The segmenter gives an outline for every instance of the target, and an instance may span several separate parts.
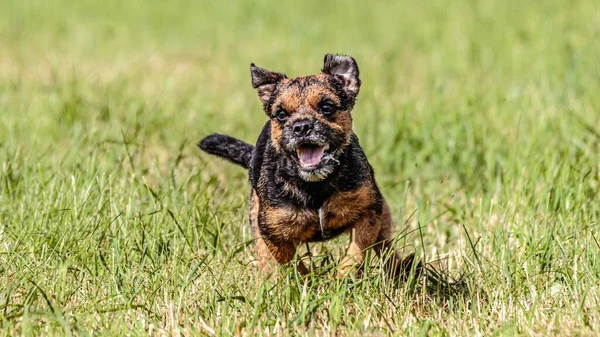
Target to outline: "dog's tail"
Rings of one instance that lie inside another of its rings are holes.
[[[252,156],[255,149],[254,146],[245,142],[229,136],[220,134],[214,134],[204,138],[197,144],[199,148],[206,152],[226,159],[247,169],[250,168]]]

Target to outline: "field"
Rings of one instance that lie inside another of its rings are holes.
[[[0,2],[0,335],[243,335],[376,336],[389,334],[423,336],[600,335],[600,1],[585,1],[357,1],[247,2],[227,1],[24,1]],[[382,277],[378,258],[372,258],[362,279],[335,280],[332,269],[345,251],[347,237],[302,248],[299,256],[308,259],[316,272],[305,280],[284,267],[274,283],[262,278],[255,263],[245,207],[249,186],[245,170],[200,152],[195,143],[211,132],[227,133],[253,143],[267,119],[250,84],[249,63],[297,76],[319,72],[325,52],[350,54],[358,60],[363,84],[353,115],[354,125],[397,223],[398,247],[414,253],[450,280],[461,279],[454,288],[440,292],[417,280],[394,287]]]

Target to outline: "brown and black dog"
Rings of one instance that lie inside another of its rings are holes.
[[[365,259],[367,249],[372,248],[381,256],[386,258],[386,271],[393,279],[405,273],[413,260],[402,261],[398,253],[391,248],[394,224],[388,207],[376,183],[374,173],[353,131],[351,114],[361,83],[357,64],[351,56],[327,54],[324,59],[324,65],[321,74],[295,78],[250,65],[252,85],[257,91],[269,120],[263,128],[255,146],[225,135],[214,134],[203,139],[198,145],[204,151],[224,158],[248,169],[252,188],[249,200],[249,219],[256,243],[257,257],[263,272],[270,273],[275,263],[286,264],[293,260],[297,246],[301,243],[327,240],[346,232],[350,233],[350,242],[346,255],[340,264],[340,277],[353,268],[360,269]],[[296,268],[304,274],[309,271],[300,260]]]

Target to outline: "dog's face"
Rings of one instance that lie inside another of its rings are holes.
[[[350,141],[352,134],[352,121],[351,112],[360,87],[359,72],[355,60],[348,56],[327,54],[325,58],[322,73],[315,75],[290,79],[285,75],[251,65],[252,84],[257,90],[267,116],[271,119],[271,140],[275,150],[288,158],[297,168],[298,175],[303,179],[310,182],[321,181],[334,171],[339,162],[338,158]]]

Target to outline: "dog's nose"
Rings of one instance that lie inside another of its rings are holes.
[[[292,129],[293,127],[293,131],[296,136],[304,136],[308,135],[313,128],[313,124],[311,121],[307,120],[302,120],[294,123]]]

